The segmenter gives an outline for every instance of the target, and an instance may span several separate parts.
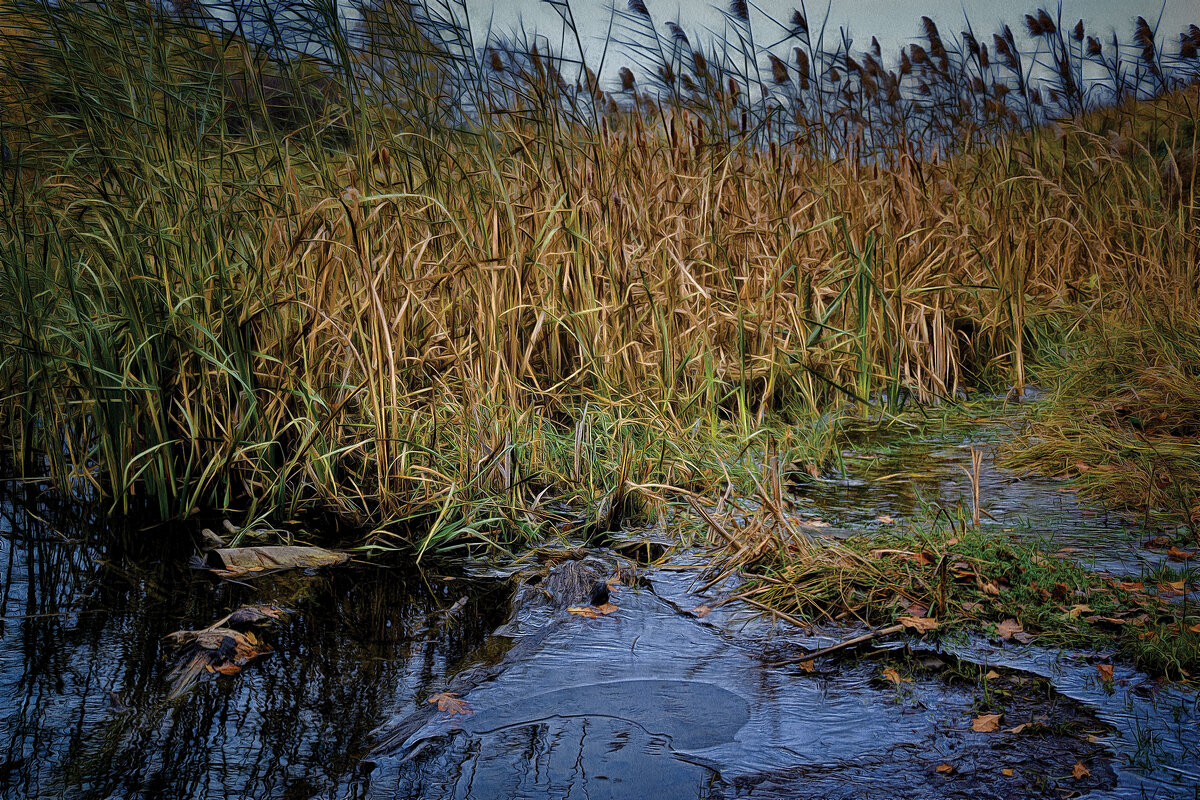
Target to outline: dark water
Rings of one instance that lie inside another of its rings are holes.
[[[1099,682],[1095,655],[969,640],[941,644],[941,651],[882,648],[810,675],[792,662],[799,649],[835,640],[768,621],[733,603],[699,619],[686,611],[722,598],[722,585],[701,594],[685,554],[666,567],[642,570],[640,587],[615,591],[616,614],[592,620],[539,608],[510,610],[511,582],[474,580],[363,563],[310,575],[289,573],[242,582],[220,582],[187,567],[192,533],[91,536],[101,523],[64,513],[27,495],[0,497],[0,798],[606,798],[1043,797],[1200,797],[1200,709],[1195,692],[1158,683],[1118,663],[1112,685]],[[1081,502],[1055,481],[1024,479],[997,467],[991,457],[1007,423],[952,425],[919,438],[882,440],[847,460],[846,476],[798,484],[794,498],[802,515],[827,523],[829,532],[855,532],[969,500],[970,447],[986,447],[981,500],[996,531],[1042,539],[1099,568],[1132,575],[1146,567],[1140,522]],[[273,603],[290,611],[283,625],[265,636],[275,653],[233,677],[210,677],[179,699],[168,700],[170,662],[161,637],[179,628],[203,628],[246,603]],[[970,720],[984,712],[1002,713],[1005,729],[1033,720],[1047,723],[1036,735],[974,732]],[[440,713],[425,700],[455,682],[470,714]],[[376,754],[370,732],[390,720],[405,732]],[[1087,778],[1071,777],[1076,761],[1089,769]],[[509,637],[492,635],[507,620]]]
[[[0,507],[0,555],[4,619],[0,626],[0,796],[8,798],[332,798],[368,748],[366,735],[380,720],[426,696],[498,623],[507,599],[492,590],[376,566],[360,566],[313,575],[287,574],[239,583],[215,581],[185,566],[191,550],[190,533],[179,533],[182,546],[170,547],[155,536],[131,534],[131,546],[89,543],[96,522],[60,515],[48,507],[21,508],[6,497]],[[276,651],[237,676],[208,680],[178,700],[167,700],[170,663],[160,637],[176,629],[207,627],[241,604],[271,602],[291,611],[281,628],[264,636]],[[450,618],[443,613],[461,596],[469,603]]]

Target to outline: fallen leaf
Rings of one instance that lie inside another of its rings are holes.
[[[242,668],[235,664],[231,663],[225,663],[212,667],[212,670],[223,675],[233,675],[239,673]]]
[[[430,703],[436,703],[438,710],[452,716],[456,714],[460,714],[465,716],[473,714],[473,710],[467,702],[450,692],[441,692],[433,695],[426,701]]]
[[[1035,726],[1041,726],[1037,723],[1026,722],[1028,723],[1022,723],[1012,728],[1006,730],[1007,733],[1019,734],[1027,728]]]
[[[1020,623],[1015,620],[1010,618],[1003,621],[997,625],[997,633],[1002,639],[1007,640],[1012,639],[1017,634],[1023,632],[1023,628],[1021,627]]]
[[[1200,633],[1200,623],[1190,626],[1187,630],[1193,633]]]
[[[950,775],[956,771],[956,767],[948,763],[942,763],[935,768],[935,771],[940,774]]]
[[[803,660],[796,662],[797,666],[803,671],[807,673],[811,673],[815,672],[815,662],[811,659]]]
[[[983,676],[987,680],[993,680],[997,679],[1002,676],[994,670],[990,670]]]
[[[1090,771],[1080,760],[1073,766],[1072,774],[1075,780],[1082,780],[1082,779],[1090,776]]]
[[[1006,777],[1014,777],[1014,770],[1010,768],[1006,768],[1002,770],[1002,774]]]
[[[1118,586],[1122,589],[1129,591],[1140,591],[1144,590],[1144,582],[1128,581],[1119,581]]]
[[[1191,551],[1187,551],[1175,546],[1171,546],[1168,551],[1168,558],[1172,560],[1182,561],[1190,559],[1194,557],[1195,553]]]
[[[618,610],[618,606],[611,603],[605,603],[598,606],[572,606],[567,609],[568,613],[590,619],[597,619],[599,616],[612,614]]]
[[[300,546],[257,546],[237,548],[223,548],[210,551],[206,557],[206,564],[214,574],[225,578],[249,575],[263,571],[300,568],[312,568],[342,564],[349,561],[350,555],[316,547]]]
[[[1001,715],[997,714],[986,714],[973,718],[971,728],[977,732],[994,732],[999,730]]]
[[[1104,683],[1111,683],[1113,680],[1113,666],[1109,664],[1097,664],[1096,669]]]
[[[894,523],[894,519],[890,516],[886,515],[881,515],[876,517],[876,521],[885,524],[890,524]]]
[[[937,628],[938,624],[937,620],[933,618],[908,616],[901,616],[898,621],[905,627],[922,633]]]
[[[1078,618],[1082,613],[1087,612],[1089,613],[1095,611],[1090,606],[1081,604],[1072,607],[1067,613],[1070,618]]]
[[[590,606],[572,606],[567,609],[568,613],[590,619],[594,619],[599,618],[600,614],[596,607]]]
[[[911,682],[911,679],[901,677],[895,669],[891,668],[883,669],[882,675],[894,684],[898,685],[903,682]]]
[[[924,617],[928,614],[929,608],[918,603],[914,603],[905,609],[907,614],[916,617]]]
[[[979,587],[983,593],[990,596],[997,597],[1000,595],[1000,590],[996,582],[980,580]]]
[[[692,609],[691,614],[699,618],[703,618],[711,612],[711,608],[703,604]]]

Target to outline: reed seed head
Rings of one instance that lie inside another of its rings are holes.
[[[778,85],[789,84],[790,80],[787,67],[783,61],[773,54],[768,54],[768,58],[770,62],[773,80]]]

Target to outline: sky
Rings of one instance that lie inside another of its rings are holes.
[[[817,30],[828,9],[828,37],[835,37],[839,26],[851,32],[855,52],[869,49],[872,35],[877,36],[885,54],[894,57],[901,46],[919,37],[921,15],[933,17],[945,39],[957,38],[968,17],[978,39],[988,43],[1005,22],[1022,35],[1024,15],[1043,7],[1054,17],[1059,4],[1051,2],[967,0],[826,0],[806,5],[811,29]],[[1106,42],[1115,29],[1123,43],[1131,40],[1135,18],[1142,14],[1153,27],[1161,14],[1160,39],[1170,38],[1168,51],[1175,52],[1179,32],[1189,24],[1200,24],[1200,0],[1087,0],[1062,0],[1062,26],[1069,28],[1082,18],[1089,33]],[[558,15],[548,4],[539,0],[465,0],[477,35],[490,23],[497,31],[511,31],[523,26],[556,41],[562,31]],[[660,31],[668,20],[679,24],[694,43],[723,30],[723,16],[711,3],[700,0],[644,0]],[[571,0],[571,7],[590,59],[598,58],[608,26],[612,0]],[[800,0],[758,0],[749,4],[756,37],[770,44],[781,30],[770,22],[771,18],[787,21]],[[604,72],[612,73],[610,63]],[[624,7],[625,0],[615,0]]]

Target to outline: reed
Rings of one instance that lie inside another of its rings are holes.
[[[1114,106],[1099,110],[1101,89],[1058,91],[1070,119],[1031,101],[1029,81],[1063,81],[1090,52],[1070,36],[1048,48],[1071,63],[1045,74],[1019,58],[1011,32],[996,39],[995,61],[973,37],[961,48],[926,23],[925,45],[908,47],[895,70],[811,28],[803,11],[781,28],[793,57],[768,59],[742,3],[729,11],[730,38],[705,50],[677,26],[661,28],[638,2],[614,19],[614,39],[634,60],[615,86],[604,88],[603,67],[533,36],[477,48],[463,5],[376,2],[350,22],[331,1],[298,5],[272,17],[231,6],[237,25],[221,27],[199,7],[164,8],[145,3],[4,3],[0,6],[4,159],[0,238],[0,410],[5,456],[20,473],[121,511],[148,508],[164,519],[214,510],[289,520],[317,510],[348,521],[380,544],[430,552],[471,545],[509,548],[564,529],[598,536],[632,514],[654,514],[681,491],[707,492],[730,482],[749,492],[768,444],[786,463],[835,445],[803,427],[822,414],[893,410],[903,396],[927,403],[1021,382],[1040,336],[1128,295],[1181,308],[1197,301],[1195,186],[1197,96],[1191,31],[1173,56],[1135,31],[1140,61],[1118,63]],[[568,3],[555,2],[569,33],[575,31]]]

